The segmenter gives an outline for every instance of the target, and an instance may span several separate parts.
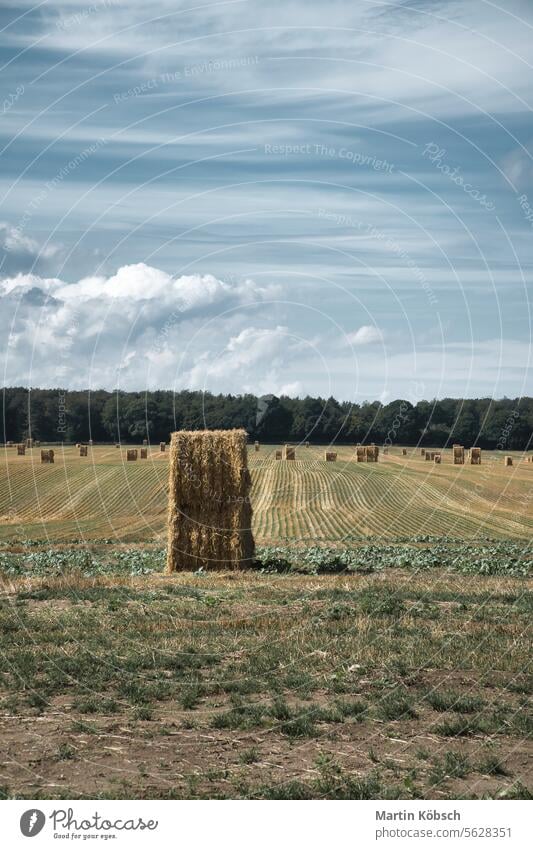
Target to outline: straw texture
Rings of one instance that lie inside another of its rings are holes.
[[[246,431],[240,430],[179,431],[172,434],[170,447],[167,571],[210,569],[236,569],[250,567],[254,553],[254,542],[251,529],[252,509],[250,499],[251,480],[247,465]]]

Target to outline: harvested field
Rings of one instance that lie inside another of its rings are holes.
[[[337,446],[337,463],[325,462],[323,446],[311,446],[292,462],[275,462],[279,446],[263,446],[250,457],[255,538],[261,547],[254,571],[164,573],[169,452],[152,451],[142,463],[128,463],[126,447],[94,446],[87,458],[79,459],[79,449],[55,447],[55,465],[40,466],[40,451],[28,448],[24,457],[6,449],[0,486],[2,516],[0,544],[0,752],[3,794],[27,798],[398,798],[527,797],[531,792],[530,636],[531,558],[523,557],[532,531],[531,465],[515,453],[513,468],[504,467],[501,455],[484,453],[483,466],[453,466],[450,451],[441,451],[442,464],[427,463],[416,449],[393,448],[376,463],[357,463],[355,446]]]
[[[531,783],[531,716],[526,705],[532,684],[526,673],[530,658],[527,634],[530,606],[526,582],[519,579],[394,571],[365,575],[316,576],[227,573],[132,576],[125,572],[85,577],[76,569],[56,577],[9,576],[4,582],[0,610],[0,741],[3,794],[29,798],[403,798],[526,797]]]
[[[440,451],[442,464],[427,463],[414,447],[404,456],[401,448],[393,448],[375,464],[357,463],[355,446],[336,446],[337,463],[324,461],[324,449],[317,445],[297,453],[297,459],[289,463],[274,461],[279,446],[262,446],[248,458],[252,479],[253,531],[258,544],[292,542],[334,544],[368,539],[387,540],[426,534],[469,539],[478,537],[530,539],[533,528],[533,466],[518,453],[513,454],[513,467],[505,467],[501,454],[484,451],[482,466],[452,466],[451,450]],[[24,457],[4,448],[0,471],[0,540],[15,542],[29,538],[60,542],[109,538],[115,541],[153,541],[165,543],[168,476],[168,452],[152,451],[144,463],[126,462],[126,447],[94,446],[87,458],[79,459],[79,448],[55,448],[55,464],[41,466],[39,449],[27,449]]]

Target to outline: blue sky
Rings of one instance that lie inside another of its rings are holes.
[[[329,395],[351,400],[533,394],[530,375],[533,214],[533,6],[529,0],[434,2],[261,2],[250,0],[196,4],[127,0],[46,2],[33,6],[3,0],[0,25],[2,112],[0,127],[0,285],[4,384],[141,389],[188,387],[216,391]]]

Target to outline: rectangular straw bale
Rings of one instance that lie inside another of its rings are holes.
[[[24,444],[18,444],[17,447],[17,455],[25,456],[26,445]]]
[[[434,458],[434,463],[437,464],[441,464],[441,454],[439,453],[435,453]]]
[[[379,447],[374,444],[366,446],[366,462],[378,462]]]
[[[464,464],[464,446],[457,444],[453,444],[453,464]]]
[[[470,464],[475,465],[481,465],[481,448],[477,447],[471,447],[469,454]]]
[[[407,450],[408,449],[404,448],[402,450],[402,456],[407,456]]]
[[[137,449],[127,449],[127,461],[137,461],[138,457],[138,453]]]
[[[426,462],[431,460],[431,453],[428,451],[426,451],[424,457]]]
[[[505,466],[512,466],[513,464],[513,458],[510,456],[505,456],[504,461]]]
[[[328,462],[335,462],[337,459],[337,453],[335,452],[330,452],[326,451],[325,454],[325,461]]]
[[[147,459],[147,449],[146,447],[142,447],[140,450],[140,459]]]
[[[282,460],[282,451],[280,450],[276,450],[275,453],[275,459],[278,460]]]
[[[296,459],[295,454],[295,450],[294,446],[286,444],[283,449],[283,459],[289,461],[293,461]]]
[[[254,444],[254,448],[255,452],[259,452],[260,448],[259,442],[257,441],[255,441]]]
[[[356,448],[356,458],[357,462],[365,462],[366,460],[366,446],[361,445],[357,445]]]
[[[79,456],[82,457],[87,457],[88,455],[88,447],[83,445],[80,445],[79,450]]]
[[[209,431],[177,431],[171,436],[169,470],[168,544],[167,571],[209,569],[247,568],[251,566],[255,548],[251,529],[252,509],[250,500],[251,480],[247,464],[247,446],[246,431],[240,429]]]
[[[166,449],[166,443],[164,442],[160,442],[160,451],[164,453]]]
[[[421,456],[424,457],[426,453],[425,449],[423,447],[421,450]]]
[[[54,450],[50,449],[41,449],[41,463],[48,464],[54,464]]]

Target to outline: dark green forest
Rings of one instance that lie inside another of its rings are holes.
[[[244,427],[252,439],[273,443],[309,441],[319,443],[350,443],[374,441],[378,444],[445,446],[454,442],[494,449],[524,450],[530,447],[533,431],[533,398],[492,400],[488,398],[469,400],[447,398],[433,401],[419,401],[414,405],[404,399],[385,404],[367,401],[361,404],[309,397],[302,399],[268,396],[259,399],[252,395],[220,395],[189,391],[122,392],[92,391],[70,391],[59,389],[28,389],[15,387],[3,389],[2,404],[3,441],[20,441],[29,434],[44,442],[79,442],[84,441],[137,443],[146,438],[155,443],[168,439],[171,431],[180,429],[227,428]]]

